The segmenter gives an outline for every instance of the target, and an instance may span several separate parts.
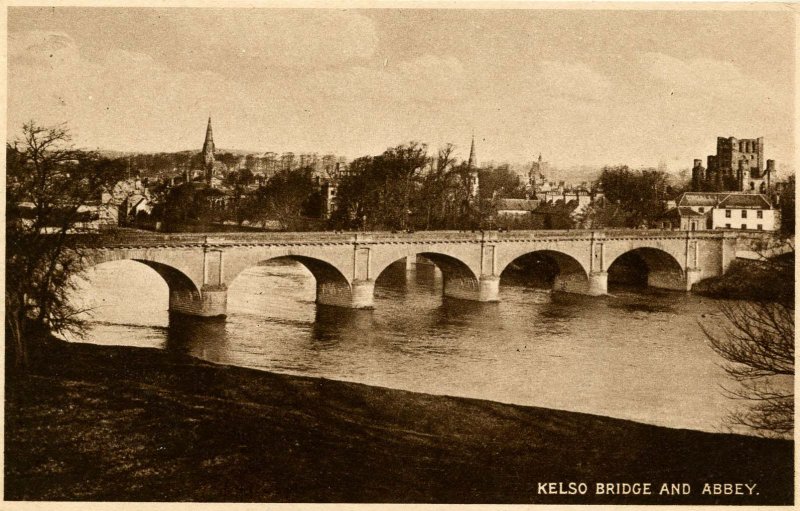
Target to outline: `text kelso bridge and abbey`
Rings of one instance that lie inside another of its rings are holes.
[[[357,308],[371,308],[376,278],[392,263],[421,256],[435,263],[442,272],[444,296],[479,301],[498,301],[500,276],[505,268],[516,259],[535,252],[548,257],[557,264],[559,272],[554,281],[554,290],[595,296],[607,294],[608,268],[622,255],[633,252],[639,255],[648,268],[648,285],[652,287],[688,291],[698,280],[723,274],[735,257],[736,237],[730,233],[673,231],[611,230],[603,231],[426,232],[410,233],[236,233],[214,234],[148,234],[130,233],[92,236],[81,242],[88,265],[120,260],[134,260],[153,268],[169,284],[169,311],[196,316],[225,316],[228,287],[243,270],[272,259],[287,258],[303,264],[316,278],[316,301],[321,304]]]

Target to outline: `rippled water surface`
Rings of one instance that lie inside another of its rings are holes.
[[[90,272],[80,295],[83,305],[93,308],[88,342],[180,349],[207,360],[286,373],[323,377],[415,391],[471,397],[606,415],[668,426],[723,431],[723,419],[736,404],[725,396],[721,386],[731,386],[720,366],[722,361],[709,347],[699,323],[719,321],[718,302],[689,294],[646,290],[612,290],[612,296],[598,297],[552,294],[502,281],[501,302],[488,304],[443,299],[441,275],[433,266],[420,265],[410,273],[401,265],[391,267],[378,280],[374,310],[355,310],[318,306],[314,303],[315,287],[312,275],[299,264],[280,261],[250,269],[239,276],[229,290],[227,321],[169,320],[167,286],[153,270],[131,261],[102,264]]]

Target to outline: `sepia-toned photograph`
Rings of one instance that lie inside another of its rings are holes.
[[[9,508],[20,502],[144,502],[365,504],[794,505],[794,435],[796,8],[790,4],[685,3],[331,4],[179,5],[6,6],[5,300],[2,499]]]

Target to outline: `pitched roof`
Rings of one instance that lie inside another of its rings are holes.
[[[724,208],[740,208],[771,209],[771,204],[765,196],[761,194],[755,194],[731,193],[720,202],[719,207]]]
[[[719,201],[727,195],[727,193],[723,194],[712,192],[685,192],[678,198],[677,203],[678,206],[716,206]]]
[[[705,218],[706,214],[695,211],[688,207],[676,207],[668,210],[663,214],[663,218]]]
[[[677,207],[690,207],[707,206],[725,208],[750,208],[771,209],[771,204],[766,196],[762,194],[741,192],[684,192],[677,200]]]
[[[707,215],[693,210],[689,207],[677,207],[678,213],[681,217],[699,217],[703,218]]]

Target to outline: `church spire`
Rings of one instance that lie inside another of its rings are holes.
[[[469,168],[473,169],[477,167],[475,152],[475,145],[474,134],[473,132],[470,151],[468,160],[468,164]]]
[[[475,153],[475,147],[474,132],[473,132],[469,157],[468,162],[468,168],[470,172],[470,184],[469,188],[470,198],[473,200],[477,199],[479,192],[479,177]]]
[[[215,160],[214,155],[215,148],[213,138],[213,133],[212,128],[211,119],[209,116],[208,122],[207,129],[202,151],[206,167],[213,165]]]

